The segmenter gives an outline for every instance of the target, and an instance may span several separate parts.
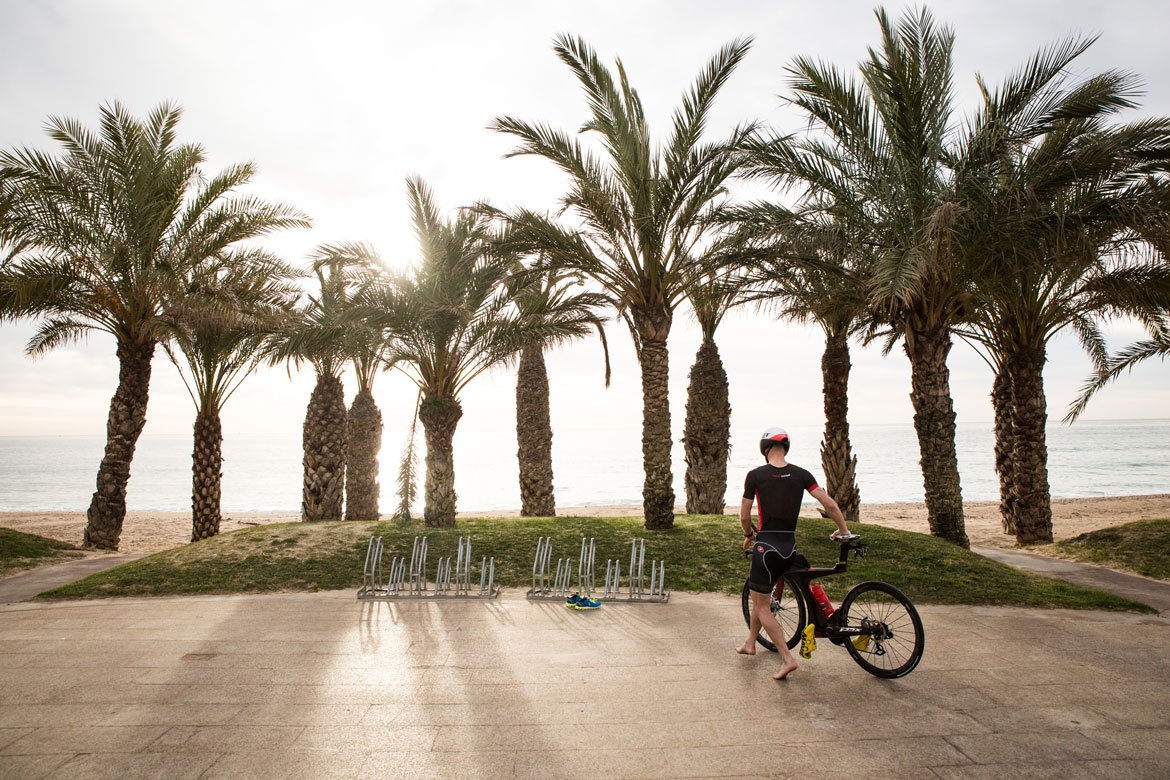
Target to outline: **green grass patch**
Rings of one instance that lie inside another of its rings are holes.
[[[82,552],[74,546],[67,543],[35,535],[0,527],[0,577],[81,556]]]
[[[461,519],[454,529],[433,529],[395,523],[289,523],[244,529],[140,559],[43,594],[52,598],[286,591],[357,588],[370,534],[383,536],[387,556],[409,556],[414,535],[429,536],[428,574],[432,578],[439,557],[454,554],[458,535],[473,536],[473,579],[478,583],[480,557],[495,556],[497,582],[504,587],[528,589],[537,537],[552,536],[554,557],[578,557],[582,535],[595,538],[599,588],[607,558],[617,558],[627,570],[632,537],[646,537],[646,557],[665,560],[667,590],[739,593],[747,572],[737,520],[723,516],[684,516],[667,532],[646,532],[639,518]],[[868,557],[851,563],[849,572],[822,581],[834,601],[860,581],[878,579],[893,583],[918,603],[998,605],[1150,611],[1146,606],[1102,592],[1014,570],[930,536],[863,524],[859,529],[870,548]],[[815,566],[832,566],[839,548],[827,538],[834,525],[827,520],[808,518],[799,523],[798,546]]]
[[[1122,569],[1162,580],[1170,580],[1170,518],[1138,521],[1110,528],[1089,532],[1055,544],[1056,550],[1062,556],[1115,569]]]

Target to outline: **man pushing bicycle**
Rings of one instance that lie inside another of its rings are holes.
[[[744,536],[744,551],[752,554],[748,585],[751,592],[751,621],[747,640],[735,650],[739,654],[752,655],[756,654],[756,638],[762,627],[781,654],[782,668],[772,678],[783,681],[799,664],[788,649],[780,626],[771,610],[771,594],[777,583],[798,559],[795,541],[795,532],[803,494],[805,490],[822,505],[826,513],[838,526],[831,537],[850,534],[843,515],[836,503],[808,471],[785,460],[791,444],[788,434],[782,428],[769,428],[761,435],[760,450],[767,463],[747,473],[740,511],[740,520]],[[752,503],[756,506],[758,524],[752,525]]]

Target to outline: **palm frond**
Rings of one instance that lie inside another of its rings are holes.
[[[232,166],[209,179],[203,174],[204,152],[200,146],[175,142],[181,109],[165,102],[140,121],[119,103],[102,106],[97,132],[68,117],[50,117],[47,132],[62,148],[58,155],[23,148],[0,153],[0,199],[5,213],[0,238],[9,249],[0,286],[0,317],[72,317],[89,328],[104,330],[125,341],[153,341],[166,331],[168,314],[186,294],[185,281],[200,268],[230,255],[240,243],[278,229],[307,225],[308,219],[291,207],[233,194],[250,181],[255,169],[249,164]],[[38,349],[61,342],[45,338]]]
[[[157,335],[192,396],[198,412],[220,411],[244,380],[266,356],[265,342],[289,320],[298,291],[294,282],[299,272],[268,253],[258,249],[233,251],[212,265],[199,267],[188,277],[185,296],[167,308]]]
[[[26,345],[26,354],[33,357],[39,357],[59,346],[82,341],[93,326],[86,322],[66,317],[50,317],[41,319],[34,334]]]
[[[756,130],[751,124],[736,129],[727,141],[701,143],[713,100],[750,47],[750,39],[739,39],[722,48],[702,71],[674,114],[672,131],[663,147],[653,147],[642,103],[620,59],[610,71],[583,39],[563,34],[555,39],[554,52],[571,70],[585,94],[589,115],[580,132],[595,134],[603,152],[595,159],[584,152],[580,144],[563,131],[505,116],[497,119],[491,126],[520,140],[513,153],[543,156],[571,177],[556,219],[524,209],[494,211],[492,216],[506,224],[507,246],[521,254],[539,256],[541,267],[583,275],[596,281],[619,305],[640,310],[670,311],[679,303],[695,274],[689,263],[702,252],[700,246],[720,228],[710,216],[714,206],[726,198],[725,185],[741,164],[740,143]]]
[[[1103,370],[1099,370],[1084,383],[1078,396],[1070,406],[1062,421],[1070,424],[1081,415],[1094,395],[1104,387],[1124,374],[1130,372],[1137,364],[1152,358],[1159,358],[1163,360],[1170,354],[1170,332],[1164,327],[1154,338],[1137,342],[1123,349],[1110,359]]]

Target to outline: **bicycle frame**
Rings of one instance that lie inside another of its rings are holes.
[[[808,586],[814,580],[843,573],[848,570],[848,557],[850,551],[856,551],[859,558],[864,556],[867,546],[853,541],[840,542],[839,560],[833,568],[809,568],[789,570],[781,579],[779,583],[780,588],[787,581],[798,586],[795,590],[795,596],[803,600],[807,617],[814,626],[814,635],[819,638],[827,638],[835,644],[840,644],[848,637],[859,636],[868,633],[860,627],[841,627],[836,624],[835,618],[838,612],[834,612],[833,616],[826,618]]]

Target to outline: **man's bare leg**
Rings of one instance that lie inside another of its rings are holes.
[[[779,652],[782,662],[781,670],[773,675],[773,679],[784,680],[790,673],[798,668],[798,663],[787,647],[786,639],[783,635],[783,631],[771,611],[771,595],[757,593],[751,591],[753,618],[758,620]]]
[[[748,637],[742,645],[736,648],[736,653],[747,655],[756,655],[756,640],[762,627],[760,622],[753,602],[750,611],[750,620]]]
[[[742,645],[736,648],[737,653],[748,655],[755,655],[756,651],[756,640],[762,628],[755,606],[755,601],[751,600],[749,631],[747,639]],[[775,585],[782,590],[784,586],[782,580]],[[768,604],[770,612],[771,600],[771,594],[769,594]]]

